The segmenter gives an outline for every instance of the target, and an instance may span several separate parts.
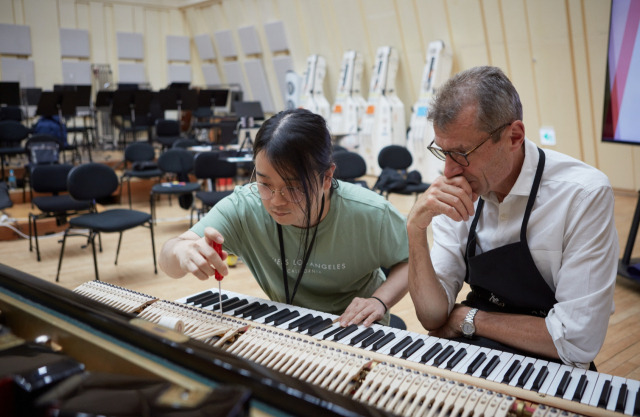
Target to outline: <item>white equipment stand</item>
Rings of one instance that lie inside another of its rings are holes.
[[[362,117],[368,104],[361,94],[361,89],[363,66],[362,54],[352,50],[344,52],[343,59],[336,96],[336,100],[333,106],[329,122],[332,136],[337,139],[340,145],[350,150],[355,150],[359,144],[358,135],[361,128]]]
[[[305,77],[303,87],[301,93],[301,98],[300,107],[307,109],[314,113],[321,115],[328,121],[330,114],[330,105],[323,92],[323,85],[326,72],[326,62],[323,56],[317,55],[310,55],[307,60],[307,69],[305,73]]]
[[[394,144],[406,146],[406,126],[404,105],[397,96],[395,89],[395,82],[398,66],[398,54],[396,49],[388,46],[378,48],[372,74],[366,111],[363,117],[358,151],[366,161],[368,175],[379,175],[381,171],[377,161],[378,155],[381,149],[388,145]]]
[[[437,87],[444,83],[450,76],[452,65],[451,54],[446,51],[442,40],[431,41],[428,46],[426,62],[423,73],[419,97],[413,108],[407,140],[407,146],[413,157],[413,165],[408,169],[420,171],[424,182],[431,183],[437,176],[441,175],[444,168],[444,163],[433,156],[427,149],[434,137],[433,125],[427,119],[428,111],[430,104]]]

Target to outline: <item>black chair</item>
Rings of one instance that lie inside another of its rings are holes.
[[[22,141],[28,137],[30,132],[28,128],[18,121],[12,120],[0,121],[0,150],[1,180],[5,180],[5,158],[8,158],[25,154],[25,148],[21,145]]]
[[[220,178],[234,178],[237,173],[237,164],[219,158],[219,152],[203,152],[196,155],[194,163],[194,173],[197,179],[207,180],[210,184],[210,191],[197,191],[194,197],[202,203],[200,208],[193,207],[191,212],[190,223],[192,226],[193,215],[193,211],[197,211],[197,221],[205,213],[221,200],[234,192],[229,190],[219,191],[216,188],[216,180]]]
[[[41,134],[36,134],[28,138],[24,146],[28,161],[24,168],[23,203],[25,200],[25,193],[26,185],[31,183],[31,171],[38,165],[50,165],[59,163],[60,155],[64,147],[64,142],[59,138],[51,135]],[[30,198],[33,200],[33,188],[30,184]],[[34,206],[33,201],[30,205]],[[65,188],[66,191],[66,183]]]
[[[204,143],[194,138],[182,138],[177,140],[172,144],[171,148],[174,149],[187,149],[194,146],[204,145]]]
[[[422,182],[418,171],[414,171],[410,173],[406,172],[413,162],[412,156],[409,150],[405,147],[398,145],[388,145],[381,150],[378,156],[378,163],[382,171],[375,187],[380,193],[388,199],[390,194],[394,193],[404,195],[415,195],[417,200],[418,195],[427,190],[430,184]],[[390,188],[385,188],[380,186],[384,175],[395,172],[398,173],[403,181],[398,181],[397,184]]]
[[[46,218],[56,218],[57,224],[61,225],[66,223],[68,217],[87,211],[91,210],[93,205],[91,201],[76,200],[66,193],[67,189],[67,177],[73,166],[69,164],[42,164],[33,166],[30,175],[30,179],[31,189],[38,193],[46,193],[51,195],[32,197],[32,206],[34,206],[41,212],[37,213],[29,213],[29,250],[33,252],[32,240],[32,236],[35,240],[36,253],[38,262],[41,259],[38,240],[37,221]]]
[[[156,141],[161,145],[163,150],[171,148],[174,143],[178,140],[182,138],[180,131],[180,123],[176,120],[160,119],[156,121],[155,127],[156,129]]]
[[[23,113],[20,107],[16,106],[5,106],[0,108],[0,121],[5,120],[11,120],[21,122],[24,120]]]
[[[170,196],[175,195],[179,196],[180,206],[185,209],[191,209],[193,202],[193,193],[200,189],[200,184],[196,182],[189,182],[189,173],[192,172],[194,165],[194,157],[192,153],[183,149],[169,149],[160,155],[158,159],[158,168],[169,178],[173,178],[176,182],[166,182],[154,185],[151,190],[150,197],[150,206],[152,218],[155,219],[155,201],[158,196],[162,195],[166,195]]]
[[[366,181],[357,179],[366,175],[367,168],[364,158],[358,153],[343,150],[333,154],[334,161],[336,165],[336,169],[334,173],[334,177],[340,180],[360,185],[368,189],[368,185]]]
[[[126,209],[114,209],[98,212],[94,201],[110,197],[118,187],[118,178],[114,170],[105,164],[93,163],[87,163],[73,168],[69,173],[67,180],[68,190],[71,196],[77,200],[89,200],[94,202],[90,213],[72,217],[69,221],[69,226],[64,233],[56,278],[58,283],[64,251],[67,236],[75,236],[70,231],[74,229],[89,229],[89,235],[77,234],[81,236],[87,236],[92,248],[96,281],[99,280],[95,242],[95,236],[99,237],[102,232],[106,233],[119,232],[119,238],[116,252],[115,265],[117,263],[123,232],[138,226],[145,226],[150,228],[154,270],[157,275],[157,269],[152,219],[150,213]]]
[[[131,178],[146,179],[160,178],[164,175],[163,171],[159,169],[155,160],[155,151],[153,146],[146,142],[134,142],[126,147],[124,153],[124,171],[121,177],[120,198],[121,200],[125,180],[127,184],[129,204],[129,208],[132,209],[132,204],[131,187],[130,182]]]

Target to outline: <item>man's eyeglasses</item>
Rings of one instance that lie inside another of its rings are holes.
[[[500,126],[489,133],[488,136],[472,149],[464,153],[453,151],[446,151],[442,149],[433,146],[435,138],[427,148],[435,157],[445,162],[447,156],[451,157],[452,160],[461,165],[466,167],[470,165],[468,158],[469,155],[476,150],[495,135],[499,131],[512,124],[514,122],[509,122],[511,123],[506,123]]]
[[[276,192],[279,192],[284,199],[289,202],[297,203],[303,200],[305,196],[304,192],[301,188],[297,187],[283,187],[280,189],[272,189],[264,183],[257,182],[253,182],[250,186],[251,192],[258,197],[263,200],[270,200],[274,197]],[[252,178],[255,174],[255,170],[252,176]]]

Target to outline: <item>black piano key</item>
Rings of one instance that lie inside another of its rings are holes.
[[[511,365],[505,374],[503,378],[502,383],[509,383],[513,378],[519,369],[520,367],[520,360],[515,360]]]
[[[326,318],[320,322],[316,324],[315,324],[308,329],[308,334],[313,336],[333,325],[333,320],[329,318]]]
[[[572,399],[574,400],[572,401],[581,401],[585,391],[588,384],[588,382],[586,374],[582,374],[580,378]]]
[[[434,359],[433,366],[438,366],[443,363],[446,359],[454,353],[455,349],[453,346],[449,345]]]
[[[487,378],[500,362],[501,360],[499,356],[498,355],[494,355],[490,360],[482,371],[481,373],[481,377],[483,378]]]
[[[626,405],[628,394],[628,388],[626,383],[622,383],[624,384],[621,384],[616,403],[615,411],[618,412],[624,412]]]
[[[534,371],[534,364],[529,362],[518,379],[516,386],[522,388],[527,382],[533,373]]]
[[[212,308],[214,310],[219,310],[220,299],[217,300],[219,301],[216,301]],[[221,299],[224,303],[224,301],[229,299],[230,298],[226,295],[223,295]]]
[[[298,326],[298,330],[299,332],[303,332],[307,330],[314,325],[319,323],[324,319],[320,316],[315,316],[310,320],[303,323]]]
[[[313,315],[309,313],[294,321],[289,324],[288,329],[288,330],[292,330],[299,326],[300,325],[307,322],[308,321],[313,320],[314,316]]]
[[[454,367],[465,357],[467,353],[466,349],[462,348],[461,347],[455,354],[447,363],[445,367],[445,368],[450,370]]]
[[[333,340],[336,341],[340,340],[356,331],[358,329],[358,325],[354,324],[352,324],[346,327],[341,327],[339,326],[336,330],[338,331],[334,334],[333,330],[329,335],[328,333],[327,337],[332,336],[333,336]]]
[[[261,303],[257,301],[254,301],[235,311],[233,315],[237,317],[241,316],[241,315],[250,310],[254,308],[257,308]]]
[[[413,340],[410,336],[407,336],[404,338],[398,343],[392,347],[391,346],[390,353],[392,355],[394,355],[401,351],[410,344]]]
[[[636,395],[633,412],[633,416],[640,416],[640,391],[639,389],[636,393]]]
[[[294,319],[300,315],[299,311],[295,310],[293,310],[287,314],[275,320],[274,321],[274,326],[278,326],[285,323],[289,322],[289,321]]]
[[[285,316],[286,315],[290,313],[290,310],[287,308],[280,310],[269,316],[265,318],[265,324],[267,324]]]
[[[269,314],[275,311],[277,311],[277,307],[272,305],[273,306],[267,306],[267,308],[263,309],[260,311],[253,312],[249,318],[252,320],[256,320]]]
[[[559,397],[563,397],[570,382],[572,378],[571,377],[571,372],[569,371],[565,371],[556,391],[555,396]]]
[[[535,379],[532,385],[532,390],[536,392],[538,392],[544,382],[548,376],[549,374],[548,367],[546,366],[542,366]]]
[[[253,315],[254,314],[264,310],[265,309],[269,307],[269,305],[265,303],[259,303],[258,305],[254,306],[251,308],[246,310],[238,315],[238,317],[243,317],[249,319],[251,319]]]
[[[366,348],[368,347],[381,338],[385,336],[386,333],[382,330],[378,330],[363,340],[361,346],[362,348]]]
[[[477,370],[480,366],[486,359],[486,353],[482,352],[479,353],[473,360],[468,367],[466,373],[467,374],[471,375],[477,371]]]
[[[396,335],[395,334],[390,332],[391,333],[388,333],[383,337],[379,340],[373,344],[372,350],[377,351],[379,350],[394,339],[395,339]]]
[[[204,307],[216,303],[220,300],[220,294],[218,293],[214,293],[216,294],[211,293],[211,294],[205,297],[199,298],[192,305]]]
[[[422,363],[426,363],[442,349],[442,344],[439,342],[435,344],[422,356],[421,361]]]
[[[326,340],[332,336],[333,336],[345,329],[345,328],[342,327],[338,325],[336,328],[327,333],[323,335],[323,340]]]
[[[225,303],[223,300],[222,307],[223,312],[228,312],[226,311],[234,310],[248,303],[248,300],[244,299],[240,299],[236,301],[225,305]]]
[[[403,351],[401,357],[405,359],[410,357],[412,355],[420,348],[424,345],[424,340],[422,339],[417,339],[413,344]]]
[[[205,291],[205,292],[197,294],[186,299],[186,304],[192,303],[196,303],[196,301],[206,298],[215,294],[211,291]],[[219,293],[215,293],[216,296]]]
[[[603,385],[603,387],[598,401],[597,406],[601,408],[606,408],[607,405],[609,400],[610,394],[612,389],[610,380],[607,380]]]
[[[374,330],[370,327],[369,327],[357,335],[352,338],[349,344],[351,345],[355,345],[363,340],[372,334],[373,334]]]
[[[220,303],[215,303],[217,304],[213,305],[213,309],[214,311],[218,311],[220,308],[220,304],[222,304],[223,312],[225,307],[234,303],[240,300],[238,297],[232,297],[234,298],[229,298],[225,299]]]

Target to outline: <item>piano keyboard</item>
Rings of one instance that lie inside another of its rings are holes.
[[[163,318],[173,317],[182,320],[184,334],[272,368],[400,415],[421,415],[446,406],[449,413],[440,415],[505,415],[516,408],[516,397],[539,405],[532,412],[534,416],[571,415],[568,411],[589,415],[640,415],[640,381],[618,377],[515,354],[489,349],[380,325],[340,327],[336,320],[339,316],[226,291],[222,295],[223,318],[219,314],[220,294],[214,289],[172,301],[156,301],[142,310],[140,317],[158,323]],[[466,414],[464,409],[476,402],[474,410]],[[478,413],[478,406],[486,411]]]

